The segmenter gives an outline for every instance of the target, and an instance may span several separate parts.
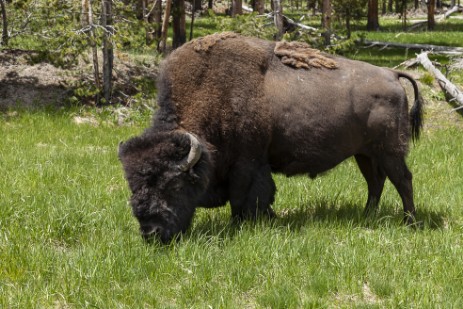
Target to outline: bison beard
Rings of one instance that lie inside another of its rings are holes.
[[[403,203],[406,223],[414,223],[415,209],[413,199],[412,176],[405,163],[410,137],[418,138],[422,121],[422,104],[415,81],[407,74],[373,66],[369,64],[319,53],[300,44],[282,44],[226,33],[206,37],[186,44],[172,53],[163,63],[158,83],[159,93],[158,100],[159,108],[154,116],[153,123],[141,136],[135,137],[120,145],[119,154],[132,195],[131,202],[134,216],[138,219],[142,236],[147,240],[158,239],[165,244],[189,228],[196,207],[218,207],[230,202],[233,218],[244,219],[275,215],[271,207],[276,191],[271,172],[288,175],[305,174],[313,176],[332,168],[353,155],[368,185],[368,195],[365,212],[369,212],[378,206],[385,180],[389,178],[398,191]],[[406,78],[414,88],[415,102],[410,112],[405,92],[398,79]]]

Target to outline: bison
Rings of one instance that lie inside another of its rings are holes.
[[[239,219],[253,219],[259,216],[274,216],[272,206],[276,189],[271,173],[281,173],[288,176],[303,174],[313,177],[334,167],[353,155],[368,186],[368,195],[365,212],[375,209],[378,205],[386,177],[393,183],[402,200],[406,223],[414,223],[415,208],[413,199],[412,176],[405,162],[410,138],[418,138],[422,122],[422,104],[416,82],[407,74],[361,62],[325,54],[299,43],[277,43],[230,33],[209,36],[192,41],[173,52],[162,64],[158,81],[158,109],[154,115],[152,125],[141,134],[120,145],[119,155],[132,195],[130,201],[134,215],[139,221],[141,234],[146,241],[157,239],[166,244],[187,230],[197,207],[218,207],[230,202],[232,217]],[[409,112],[406,94],[398,78],[406,78],[413,85],[415,101]]]

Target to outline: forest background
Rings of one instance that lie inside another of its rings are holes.
[[[224,1],[220,0],[203,2],[199,0],[188,2],[184,0],[142,0],[106,1],[84,0],[80,1],[56,0],[1,0],[2,32],[1,48],[4,58],[18,58],[30,63],[46,62],[56,67],[67,69],[74,67],[74,75],[59,82],[74,93],[62,100],[100,105],[116,103],[129,104],[155,90],[152,82],[158,62],[166,53],[182,45],[188,40],[217,31],[234,31],[267,39],[304,41],[317,48],[347,56],[358,51],[355,45],[368,39],[381,38],[373,33],[400,32],[404,34],[398,41],[405,41],[413,31],[432,30],[436,29],[436,15],[438,21],[446,20],[453,13],[460,14],[459,0],[448,2],[431,0],[427,2],[399,0],[309,0],[273,1],[255,0],[246,3],[241,0]],[[140,55],[152,56],[150,60],[142,59],[142,63],[135,61],[136,69],[126,66],[113,73],[114,61],[135,58]],[[82,62],[92,64],[91,70],[82,70]],[[457,30],[458,26],[447,23],[445,29]],[[453,45],[454,37],[447,42],[438,42],[439,45]]]

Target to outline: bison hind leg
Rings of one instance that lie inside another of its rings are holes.
[[[271,167],[267,164],[260,164],[253,162],[241,162],[234,166],[233,171],[230,175],[230,201],[233,218],[238,220],[249,219],[255,219],[258,217],[262,217],[274,218],[275,214],[270,205],[274,202],[276,187],[271,174]]]
[[[380,166],[375,158],[368,157],[368,156],[359,154],[355,156],[356,161],[360,169],[360,170],[366,181],[368,186],[368,197],[365,208],[364,213],[365,216],[369,215],[377,210],[379,203],[381,195],[383,191],[386,175],[384,171]]]
[[[416,212],[413,199],[412,174],[409,170],[406,164],[404,156],[400,156],[386,155],[381,159],[381,164],[385,171],[387,176],[390,180],[398,192],[401,198],[403,203],[404,215],[404,223],[408,225],[416,224],[415,215]]]

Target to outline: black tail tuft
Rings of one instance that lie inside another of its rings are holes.
[[[413,141],[417,141],[419,139],[420,135],[423,125],[423,101],[420,95],[417,99],[416,97],[414,104],[411,109],[410,114],[410,121],[411,125],[412,137]]]
[[[419,93],[417,84],[415,80],[409,75],[405,73],[401,72],[397,72],[398,78],[402,77],[408,79],[411,83],[414,89],[414,95],[415,99],[414,104],[411,109],[409,114],[410,120],[412,137],[413,141],[418,141],[423,125],[423,112],[424,114],[423,105],[423,100]]]

